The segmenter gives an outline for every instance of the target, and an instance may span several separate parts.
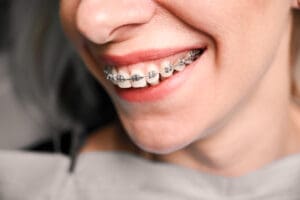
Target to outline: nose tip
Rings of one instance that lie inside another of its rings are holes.
[[[108,42],[112,41],[118,37],[122,37],[122,32],[119,28],[128,26],[135,25],[135,26],[144,24],[150,21],[155,11],[155,3],[151,0],[81,0],[77,10],[76,23],[78,29],[82,35],[92,42],[99,44],[104,44]],[[117,31],[118,29],[118,34],[111,34]]]

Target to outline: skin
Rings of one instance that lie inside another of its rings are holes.
[[[291,101],[290,56],[290,46],[292,14],[291,10],[297,7],[297,0],[229,0],[225,2],[220,0],[96,0],[61,0],[61,19],[65,32],[80,54],[91,72],[108,92],[116,108],[125,131],[134,143],[143,151],[156,154],[156,159],[215,174],[227,176],[239,176],[250,172],[277,159],[300,151],[299,125],[300,115],[299,108]],[[111,83],[105,80],[99,58],[95,56],[104,53],[123,55],[139,50],[150,49],[159,49],[193,45],[204,42],[208,48],[199,64],[194,69],[188,80],[174,92],[164,98],[154,102],[130,103],[119,98],[115,93]],[[109,132],[102,130],[89,140],[83,151],[107,149],[118,149],[116,144],[104,148],[99,136],[105,132],[108,139],[112,134],[116,138],[117,131],[112,127]]]

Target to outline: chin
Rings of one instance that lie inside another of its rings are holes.
[[[150,153],[163,155],[172,153],[180,150],[185,148],[186,147],[190,144],[190,142],[182,141],[179,139],[177,142],[176,138],[171,141],[167,139],[161,138],[161,141],[151,142],[151,138],[150,141],[145,138],[140,139],[132,138],[133,142],[142,150]]]
[[[165,120],[138,120],[140,121],[128,120],[128,118],[122,121],[123,125],[127,133],[133,142],[141,149],[147,152],[157,154],[167,154],[175,152],[179,150],[183,149],[188,146],[199,138],[199,131],[192,130],[188,130],[186,126],[182,126],[183,122],[177,123],[172,120],[167,121]]]

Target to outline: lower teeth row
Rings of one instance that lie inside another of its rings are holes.
[[[194,62],[203,52],[202,48],[197,50],[193,50],[189,52],[186,56],[180,59],[175,63],[171,64],[167,62],[162,64],[163,66],[161,71],[159,72],[156,67],[150,68],[150,69],[147,74],[148,75],[144,75],[143,72],[137,71],[130,76],[129,75],[128,73],[120,71],[117,73],[115,69],[113,67],[109,66],[105,67],[104,72],[106,79],[117,85],[121,88],[130,88],[132,87],[137,88],[146,87],[147,83],[151,85],[155,85],[159,83],[160,76],[162,78],[166,78],[171,76],[172,75],[174,71],[181,71],[187,66]]]

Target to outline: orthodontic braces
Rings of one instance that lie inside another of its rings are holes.
[[[148,78],[150,79],[155,77],[160,74],[158,73],[160,72],[152,71],[148,72],[148,75],[144,76],[138,75],[136,74],[130,77],[131,78],[126,78],[122,75],[117,74],[115,77],[112,72],[112,67],[114,66],[106,66],[104,70],[104,74],[106,79],[111,81],[114,82],[124,82],[129,80],[130,81],[135,82],[145,78],[145,79]],[[168,66],[168,67],[164,69],[166,73],[168,73],[174,70],[177,66],[188,65],[195,61],[199,56],[203,53],[204,49],[197,49],[189,52],[187,56],[184,58],[179,59],[179,60],[176,64],[172,65],[172,64]]]

